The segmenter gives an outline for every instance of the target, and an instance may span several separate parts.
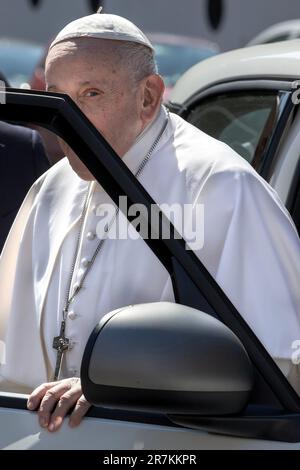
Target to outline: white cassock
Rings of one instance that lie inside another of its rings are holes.
[[[291,358],[293,341],[300,339],[300,249],[299,238],[287,212],[270,186],[240,157],[226,145],[208,136],[172,113],[167,127],[139,180],[157,203],[204,205],[204,247],[195,252],[275,359],[287,359]],[[56,352],[52,347],[53,338],[58,335],[67,293],[67,286],[79,228],[79,224],[88,184],[75,175],[66,158],[56,164],[35,183],[24,201],[7,240],[0,262],[0,305],[1,338],[5,340],[6,357],[0,370],[3,380],[31,388],[51,379],[55,368]],[[67,320],[66,334],[74,346],[65,355],[64,376],[79,376],[83,351],[89,335],[101,317],[109,311],[125,305],[157,301],[175,301],[168,274],[143,240],[122,240],[107,239],[84,283],[84,287],[72,303]],[[97,183],[91,197],[73,278],[73,284],[79,280],[99,241],[95,233],[99,219],[96,209],[110,202],[110,198]],[[166,110],[162,108],[157,118],[123,158],[132,173],[136,170],[158,135],[166,118]]]

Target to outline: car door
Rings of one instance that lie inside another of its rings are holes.
[[[15,394],[8,390],[0,392],[0,447],[4,449],[193,449],[273,449],[300,449],[300,399],[251,330],[196,256],[185,248],[184,241],[176,238],[175,228],[169,240],[164,239],[161,234],[157,240],[145,239],[150,248],[169,272],[172,279],[176,302],[199,309],[220,319],[240,338],[252,361],[256,371],[256,389],[246,410],[240,416],[187,417],[97,408],[91,409],[79,428],[70,429],[66,422],[58,433],[52,434],[39,427],[36,414],[26,410],[26,395]],[[27,91],[11,90],[6,93],[6,104],[0,106],[0,119],[34,124],[45,127],[66,141],[73,149],[117,204],[121,195],[127,195],[130,204],[142,202],[149,212],[154,202],[120,159],[72,101],[65,95]]]

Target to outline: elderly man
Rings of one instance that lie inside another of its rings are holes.
[[[60,32],[50,47],[46,63],[46,81],[48,91],[68,93],[132,171],[158,204],[205,205],[204,246],[196,253],[268,349],[276,359],[289,360],[291,343],[300,337],[299,304],[300,258],[299,239],[287,213],[272,190],[247,163],[228,147],[204,134],[178,117],[168,113],[162,105],[164,85],[156,71],[152,46],[140,30],[125,19],[112,15],[95,14],[72,22]],[[50,431],[58,430],[69,409],[74,407],[69,423],[73,426],[78,425],[89,406],[82,394],[79,373],[83,351],[90,332],[103,314],[128,304],[174,299],[170,280],[167,273],[141,238],[113,240],[107,237],[107,228],[96,235],[97,213],[111,200],[72,150],[65,146],[66,158],[58,163],[36,182],[27,196],[8,239],[0,264],[1,311],[0,318],[5,336],[6,357],[1,368],[3,386],[10,383],[16,389],[33,390],[27,403],[30,410],[38,410],[40,423]],[[109,226],[108,231],[120,215],[116,213]],[[63,361],[59,351],[60,345],[64,347]]]

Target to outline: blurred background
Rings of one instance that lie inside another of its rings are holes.
[[[26,83],[35,88],[43,88],[43,63],[47,47],[52,39],[63,26],[73,19],[95,12],[101,4],[106,13],[120,14],[130,19],[148,33],[156,48],[159,71],[165,78],[167,87],[166,99],[171,88],[182,73],[193,64],[219,52],[245,46],[251,42],[270,42],[300,35],[300,21],[294,19],[300,18],[300,0],[285,0],[283,9],[283,0],[253,0],[249,3],[242,0],[171,0],[15,0],[1,0],[0,29],[0,71],[4,74],[11,85],[18,87]],[[276,23],[291,19],[295,20],[289,22],[261,35],[262,31]]]
[[[191,66],[221,52],[254,44],[280,41],[300,37],[300,0],[286,0],[283,7],[283,0],[254,0],[246,2],[242,0],[170,0],[0,0],[0,79],[6,79],[7,86],[45,90],[44,65],[49,44],[60,30],[69,22],[79,17],[96,12],[101,5],[105,13],[112,13],[127,17],[139,26],[149,37],[155,48],[159,73],[164,77],[166,89],[163,100],[168,101],[171,91],[179,77]],[[49,160],[52,164],[63,156],[55,138],[43,129],[38,129],[43,138]]]

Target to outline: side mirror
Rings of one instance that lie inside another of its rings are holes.
[[[253,374],[252,365],[246,352],[240,341],[224,324],[212,317],[195,309],[174,303],[161,302],[129,306],[116,310],[103,317],[90,336],[84,354],[81,369],[81,376],[83,392],[87,400],[94,405],[117,409],[179,414],[218,415],[238,413],[246,406],[253,384]]]

